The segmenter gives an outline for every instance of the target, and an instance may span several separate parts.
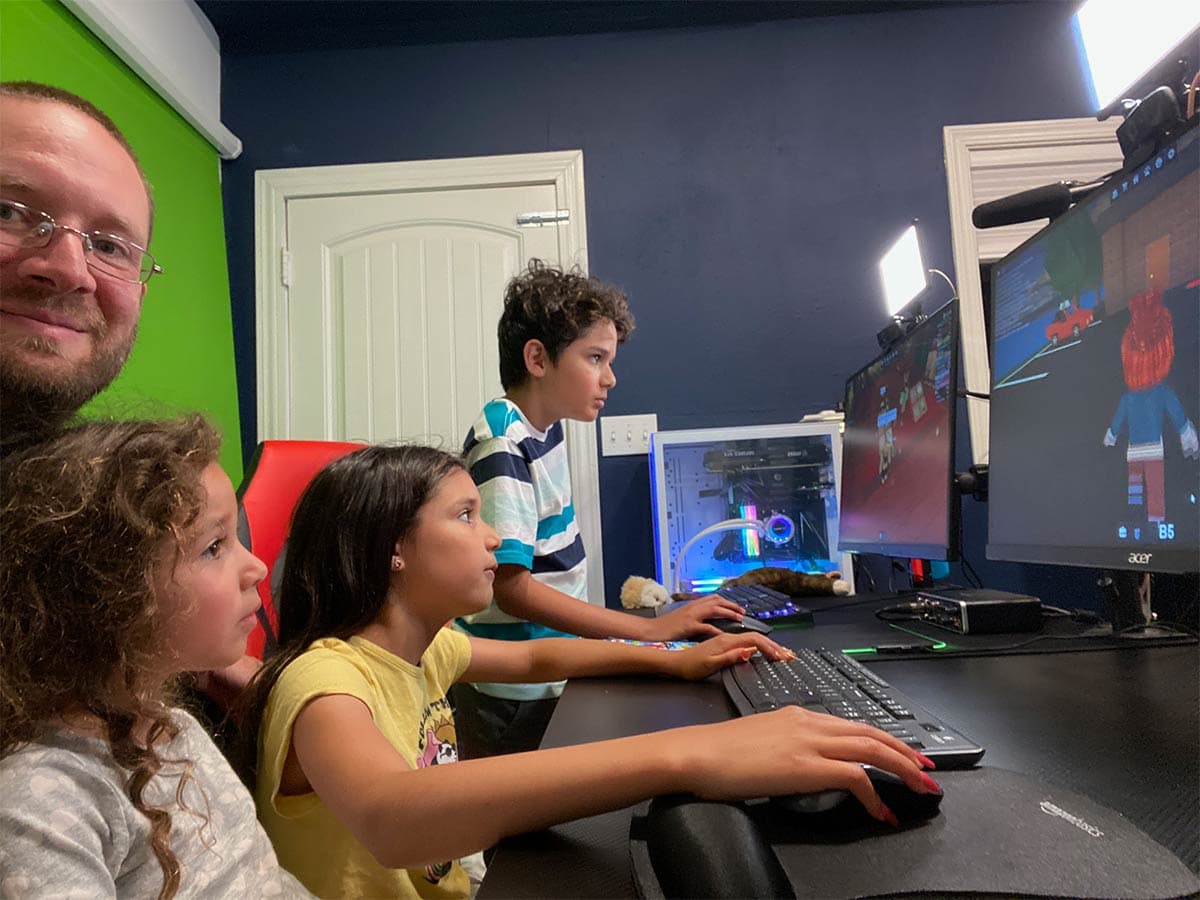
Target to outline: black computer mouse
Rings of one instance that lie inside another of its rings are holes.
[[[728,633],[738,634],[752,632],[767,634],[772,631],[772,626],[750,616],[744,616],[741,621],[725,618],[713,618],[704,620],[706,624],[710,624]]]
[[[832,789],[813,793],[778,796],[770,799],[775,809],[805,819],[805,824],[814,829],[826,829],[882,824],[869,815],[857,798],[847,790]],[[884,770],[869,765],[863,767],[881,799],[893,812],[901,825],[917,822],[931,818],[937,814],[943,795],[940,791],[931,793],[919,793],[911,790],[900,777]]]
[[[651,803],[645,821],[646,849],[659,887],[666,898],[796,898],[791,883],[770,845],[743,804],[702,800],[691,795],[673,795],[657,798]]]

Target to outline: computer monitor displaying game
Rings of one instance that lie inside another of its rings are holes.
[[[771,566],[812,573],[839,571],[854,589],[849,556],[838,554],[841,447],[840,420],[769,425],[655,432],[651,438],[650,467],[657,580],[672,589],[678,579],[682,590],[701,593],[715,590],[722,582],[758,567]],[[680,551],[704,529],[733,519],[760,522],[759,527],[727,527],[696,540],[679,560]]]
[[[1170,572],[1196,571],[1200,562],[1200,463],[1196,429],[1200,415],[1200,131],[1192,127],[1139,168],[1117,176],[993,266],[992,303],[993,314],[990,481],[988,558]]]
[[[896,556],[944,560],[956,557],[958,520],[954,512],[954,435],[957,386],[956,309],[953,301],[932,314],[846,382],[840,549]]]

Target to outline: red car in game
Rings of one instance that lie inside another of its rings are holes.
[[[1046,328],[1046,336],[1052,346],[1070,337],[1077,337],[1093,323],[1093,309],[1074,307],[1069,310],[1060,309],[1056,313],[1053,320]]]

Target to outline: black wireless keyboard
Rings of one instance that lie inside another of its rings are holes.
[[[745,585],[720,587],[715,593],[743,606],[748,615],[760,621],[773,625],[785,624],[794,625],[813,625],[813,615],[811,610],[794,602],[791,597],[783,593],[761,585]]]
[[[822,648],[797,650],[797,660],[772,662],[759,655],[722,671],[722,679],[726,692],[742,716],[793,705],[829,713],[848,720],[862,721],[888,732],[929,757],[941,768],[970,767],[984,755],[984,749],[947,726],[936,717],[855,660],[839,652]]]

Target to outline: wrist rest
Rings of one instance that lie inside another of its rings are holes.
[[[1200,894],[1200,879],[1176,857],[1118,813],[1075,792],[1046,784],[1004,769],[985,767],[972,770],[935,773],[945,792],[938,817],[897,830],[881,824],[846,831],[820,831],[769,803],[687,805],[674,799],[667,817],[652,804],[647,814],[633,818],[630,851],[638,894],[648,900],[677,897],[817,896],[834,900],[911,893],[955,897],[991,897],[1168,898]],[[717,858],[725,868],[711,884],[694,879],[681,891],[678,884],[662,884],[650,853],[652,831],[656,841],[667,841],[680,857],[668,861],[673,872],[707,872]],[[769,846],[775,863],[763,862],[763,846]],[[779,869],[789,884],[784,890],[777,886]],[[706,810],[723,805],[738,813]],[[751,824],[758,834],[747,837],[746,826]]]

